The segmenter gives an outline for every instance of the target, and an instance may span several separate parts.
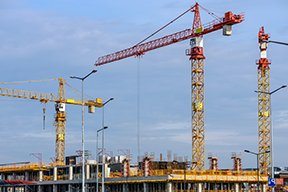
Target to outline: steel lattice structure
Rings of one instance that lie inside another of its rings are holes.
[[[204,170],[205,168],[205,139],[204,116],[204,59],[192,59],[191,63],[192,89],[192,170]]]
[[[60,108],[64,106],[61,104],[65,97],[65,90],[64,85],[64,81],[61,77],[61,79],[59,79],[59,86],[58,91],[60,103],[55,105],[57,106],[55,107],[56,111],[55,120],[56,133],[55,150],[56,157],[55,155],[55,162],[58,162],[63,163],[65,159],[65,145],[66,121],[65,104],[63,109]]]
[[[259,40],[261,57],[257,63],[258,65],[258,133],[259,167],[261,174],[268,174],[268,168],[271,167],[271,153],[266,153],[266,151],[271,151],[271,101],[270,96],[271,98],[270,91],[270,69],[269,65],[270,63],[267,57],[266,48],[267,50],[267,43],[264,41],[268,41],[269,35],[264,33],[264,27],[261,28],[258,34]]]

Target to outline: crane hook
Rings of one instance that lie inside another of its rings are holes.
[[[46,113],[46,104],[44,104],[43,111],[43,130],[45,130],[45,121],[46,115],[45,117]]]

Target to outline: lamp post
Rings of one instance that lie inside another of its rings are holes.
[[[184,166],[184,192],[186,192],[186,171],[188,163],[187,161],[183,162],[185,163]]]
[[[267,153],[271,152],[270,151],[266,151],[261,153],[256,153],[248,150],[244,150],[244,152],[249,153],[255,155],[256,155],[257,159],[257,188],[258,192],[260,192],[260,179],[259,176],[260,178],[259,165],[259,155]]]
[[[101,184],[102,188],[102,192],[105,192],[105,187],[104,183],[105,175],[105,161],[104,154],[105,156],[104,149],[104,126],[105,128],[104,123],[104,109],[106,104],[115,99],[113,98],[108,99],[106,102],[103,103],[102,108],[102,125],[103,129],[102,134],[102,179]]]
[[[270,140],[271,138],[270,151],[271,167],[271,177],[274,178],[274,171],[273,154],[273,129],[271,121],[270,123],[271,127],[271,131]],[[282,86],[270,92],[256,91],[254,92],[258,93],[262,93],[267,94],[269,95],[270,105],[270,122],[272,118],[271,100],[271,95],[277,92],[282,89],[287,87],[287,85],[282,85]],[[272,187],[272,191],[274,192],[274,187]]]
[[[102,129],[97,130],[97,135],[96,150],[96,192],[98,192],[99,189],[98,184],[98,177],[99,169],[98,162],[99,158],[98,151],[98,133],[102,131],[103,131],[109,127],[105,126],[101,128]]]
[[[81,80],[82,84],[82,100],[81,98],[82,104],[82,192],[85,192],[85,156],[84,152],[85,154],[84,137],[84,80],[92,74],[97,72],[97,70],[92,70],[90,73],[83,77],[72,76],[69,78]]]

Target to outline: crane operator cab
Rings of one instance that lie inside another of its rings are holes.
[[[65,104],[63,103],[56,103],[55,106],[55,110],[58,112],[65,112]]]

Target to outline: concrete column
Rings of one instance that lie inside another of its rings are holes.
[[[110,177],[110,167],[109,169],[108,164],[105,164],[104,168],[105,166],[105,178]]]
[[[68,184],[68,192],[72,192],[72,185],[70,184]],[[70,168],[70,167],[69,166],[69,168]]]
[[[240,191],[239,187],[239,183],[235,183],[234,186],[234,188],[235,192],[239,192]]]
[[[39,172],[39,181],[43,181],[43,171],[41,169]]]
[[[90,165],[88,164],[86,164],[86,179],[90,179]]]
[[[172,190],[173,186],[171,182],[168,182],[166,186],[166,192],[172,192]]]
[[[143,183],[143,190],[144,192],[148,192],[147,186],[148,188],[147,183]]]
[[[29,174],[30,173],[26,172],[24,174],[24,180],[29,180]]]
[[[53,167],[53,181],[57,181],[57,167]],[[54,191],[54,186],[53,189]]]
[[[73,180],[73,166],[70,165],[69,168],[69,180]]]
[[[267,190],[267,186],[268,185],[264,184],[262,186],[262,191],[266,191]],[[260,186],[261,188],[261,185]],[[261,189],[260,188],[260,190],[261,190]]]
[[[57,185],[54,184],[53,187],[53,192],[57,192]]]
[[[37,188],[37,192],[42,192],[42,189],[40,185],[38,185]]]
[[[204,184],[200,183],[197,183],[197,190],[195,191],[200,192],[202,192],[202,185]]]
[[[123,184],[123,192],[128,192],[128,184]],[[145,191],[144,190],[144,192],[145,192]]]

